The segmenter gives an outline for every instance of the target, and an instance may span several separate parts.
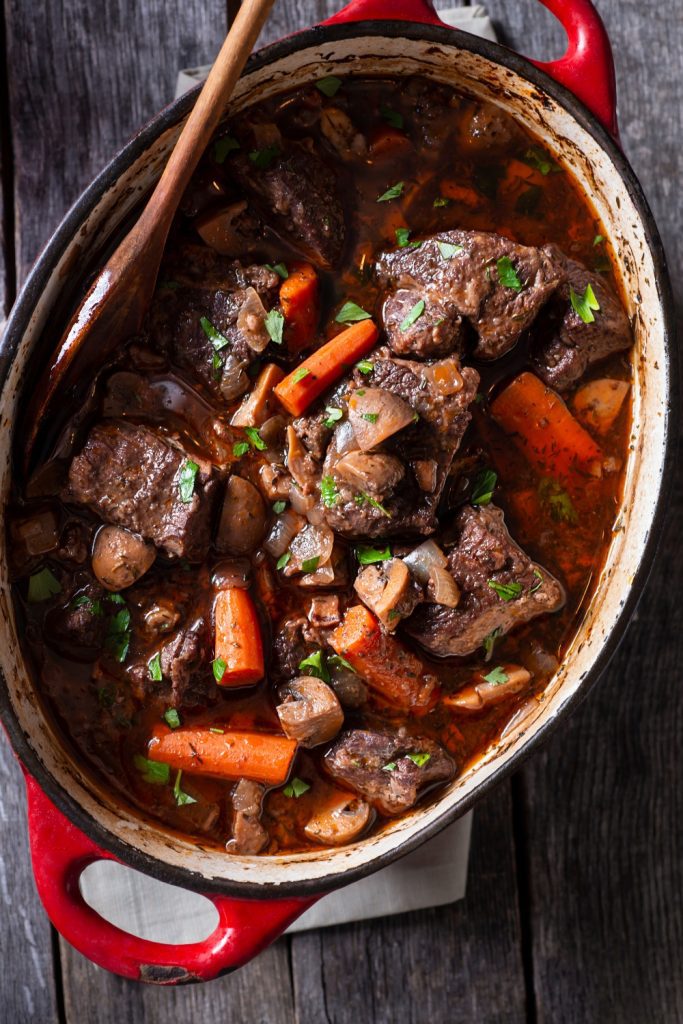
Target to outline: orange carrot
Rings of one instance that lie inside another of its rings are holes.
[[[579,484],[582,476],[602,476],[603,456],[601,449],[574,417],[558,394],[544,384],[533,374],[524,371],[492,402],[491,411],[494,419],[513,440],[527,458],[541,473]]]
[[[279,296],[285,323],[285,335],[289,351],[296,352],[312,343],[317,329],[320,313],[318,276],[312,264],[299,262],[289,265],[289,276],[281,283]]]
[[[413,148],[412,142],[405,133],[392,126],[382,126],[373,132],[369,144],[369,154],[372,159],[379,160],[397,157]]]
[[[296,741],[277,734],[238,731],[212,732],[208,726],[189,727],[172,730],[159,723],[154,729],[148,745],[147,756],[149,760],[166,763],[173,769],[220,779],[238,779],[243,777],[274,786],[282,785],[288,777],[297,746]]]
[[[314,352],[306,359],[275,388],[275,393],[283,406],[293,416],[300,416],[305,409],[347,371],[374,346],[379,334],[378,329],[370,319],[361,321],[350,326]]]
[[[484,201],[482,197],[473,188],[459,184],[450,180],[443,180],[440,185],[440,191],[441,195],[455,202],[473,209],[478,209],[483,205]]]
[[[264,662],[260,626],[256,609],[248,591],[235,587],[218,592],[215,603],[215,652],[214,675],[221,686],[241,686],[258,682],[264,676]]]
[[[532,185],[543,185],[546,179],[540,171],[517,159],[512,159],[507,165],[504,178],[501,184],[501,191],[515,191],[521,188],[527,188]]]
[[[404,710],[425,708],[431,703],[436,679],[429,674],[423,662],[396,639],[383,631],[378,621],[364,605],[354,605],[346,610],[342,623],[330,635],[329,642],[338,655],[346,659],[360,676],[389,703]]]

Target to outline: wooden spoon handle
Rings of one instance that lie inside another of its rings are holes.
[[[207,145],[223,114],[234,87],[273,5],[274,0],[244,0],[152,195],[137,224],[137,229],[144,234],[148,232],[165,237],[181,197]]]

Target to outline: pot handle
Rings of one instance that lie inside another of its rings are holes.
[[[113,973],[136,980],[165,985],[209,980],[240,967],[278,937],[288,925],[316,901],[317,897],[257,901],[206,894],[218,910],[219,922],[214,932],[203,941],[186,944],[167,944],[138,938],[109,923],[85,902],[79,888],[79,876],[89,864],[102,859],[120,861],[87,837],[54,806],[34,779],[25,771],[31,856],[36,886],[43,905],[53,925],[70,944],[90,960]]]
[[[539,0],[561,23],[568,37],[568,46],[563,58],[551,62],[530,61],[572,92],[598,119],[613,137],[618,138],[615,71],[611,46],[603,23],[591,0]],[[427,24],[444,25],[436,13],[431,0],[351,0],[342,10],[322,23],[327,25],[366,20],[403,20]]]

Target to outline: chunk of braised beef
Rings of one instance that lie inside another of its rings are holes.
[[[300,668],[300,663],[306,658],[322,647],[324,642],[322,632],[303,616],[294,616],[282,622],[273,640],[271,674],[277,680],[289,680],[306,671]]]
[[[232,835],[226,844],[226,852],[236,855],[252,855],[260,853],[268,842],[268,833],[260,819],[265,788],[257,782],[243,778],[236,783],[231,800],[233,814],[232,823]]]
[[[562,586],[547,570],[533,562],[511,538],[505,525],[503,512],[492,505],[482,507],[464,506],[458,514],[454,523],[456,543],[448,555],[448,569],[460,590],[460,599],[456,607],[427,603],[420,605],[403,626],[406,632],[432,653],[439,656],[463,656],[474,653],[490,635],[502,636],[518,625],[525,623],[539,615],[558,610],[564,604],[565,596]]]
[[[383,317],[390,347],[399,354],[413,353],[421,356],[433,354],[435,344],[440,355],[447,349],[443,334],[448,332],[454,352],[460,351],[462,336],[456,316],[467,320],[476,333],[478,341],[473,353],[481,359],[495,359],[505,354],[532,323],[541,309],[565,278],[565,271],[548,250],[520,245],[495,233],[476,231],[452,230],[424,239],[417,248],[401,248],[381,254],[376,264],[378,282],[388,290],[384,306]],[[412,298],[413,307],[424,302],[424,307],[409,332],[398,318],[396,306],[403,310],[409,307]]]
[[[630,348],[633,343],[633,336],[628,318],[617,296],[600,274],[591,272],[583,265],[567,257],[555,246],[545,247],[566,276],[566,281],[559,289],[538,326],[539,339],[534,349],[532,360],[539,375],[548,385],[562,392],[567,390],[580,379],[589,367],[610,355]],[[591,311],[595,319],[587,324],[572,306],[570,288],[581,299],[590,285],[600,309]]]
[[[67,604],[50,610],[45,619],[45,637],[50,647],[66,657],[85,662],[90,661],[102,648],[105,642],[107,619],[104,605],[105,591],[96,584],[89,584],[74,593]]]
[[[188,454],[179,444],[144,426],[123,421],[109,420],[95,425],[91,430],[81,451],[71,462],[65,500],[88,507],[107,523],[124,527],[152,542],[170,555],[200,561],[206,556],[210,541],[210,527],[217,483],[211,464]]]
[[[410,736],[404,728],[392,733],[358,729],[343,732],[323,758],[326,771],[337,782],[361,795],[382,814],[389,816],[402,813],[411,808],[426,789],[438,783],[449,781],[455,775],[456,765],[450,755],[436,742],[425,737]]]

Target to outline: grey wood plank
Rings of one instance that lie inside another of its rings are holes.
[[[465,900],[450,906],[293,936],[292,958],[297,1024],[416,1024],[427,1021],[437,1024],[514,1024],[526,1020],[512,820],[510,784],[503,784],[477,808],[474,818],[467,893]]]

